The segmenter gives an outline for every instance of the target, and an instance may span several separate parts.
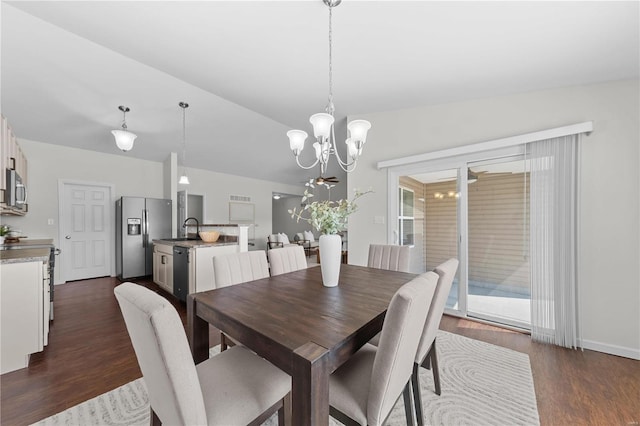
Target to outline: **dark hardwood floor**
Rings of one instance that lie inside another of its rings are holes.
[[[29,367],[0,376],[1,393],[0,420],[1,425],[28,425],[142,376],[112,289],[120,283],[116,278],[101,278],[64,284],[56,287],[55,300],[55,320],[51,326],[49,344],[43,352],[33,355]],[[531,342],[528,335],[466,320],[445,316],[441,324],[441,329],[529,354],[532,368],[541,425],[637,425],[640,420],[640,361],[613,356],[591,351],[574,351]],[[185,322],[186,307],[148,280],[134,280],[165,296],[177,307]],[[211,329],[212,342],[217,343],[220,334]]]

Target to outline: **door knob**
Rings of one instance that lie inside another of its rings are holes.
[[[71,239],[71,237],[72,236],[69,235],[65,236],[65,239]]]

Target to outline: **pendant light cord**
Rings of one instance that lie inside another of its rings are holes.
[[[182,107],[183,113],[183,167],[186,167],[186,123],[185,125],[186,117],[186,108]]]

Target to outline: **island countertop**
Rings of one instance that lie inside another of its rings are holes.
[[[238,245],[238,241],[217,241],[212,243],[208,243],[202,240],[190,239],[157,239],[153,240],[153,244],[160,244],[174,246],[178,246],[190,248],[213,247],[219,246],[223,246]]]

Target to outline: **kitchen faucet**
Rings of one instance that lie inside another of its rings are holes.
[[[190,220],[194,220],[196,223],[196,234],[198,239],[199,237],[199,222],[197,218],[193,217],[186,218],[183,224],[183,228],[186,228],[187,226],[187,222]],[[188,238],[188,229],[185,233],[187,238]]]

